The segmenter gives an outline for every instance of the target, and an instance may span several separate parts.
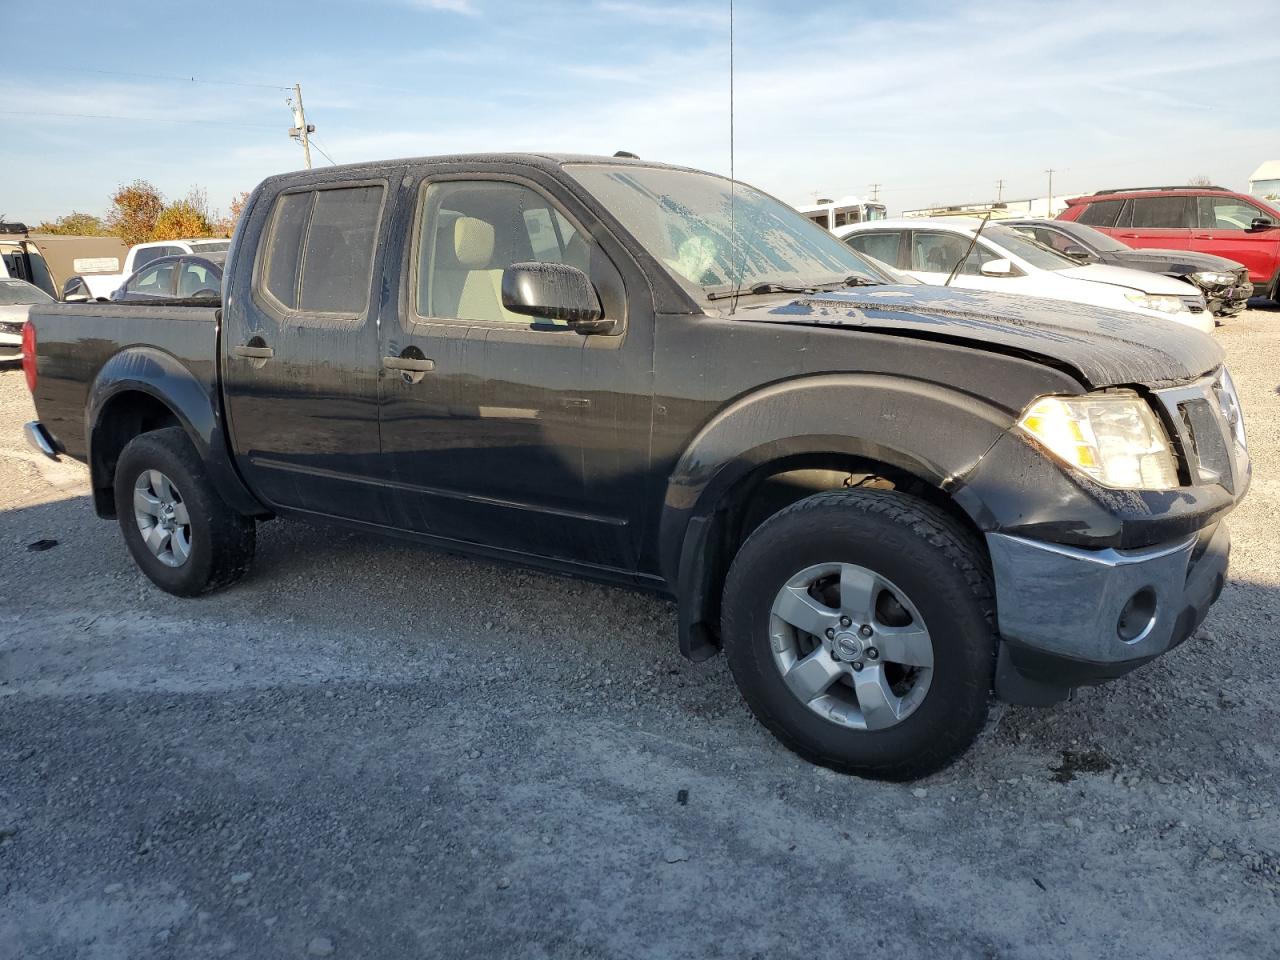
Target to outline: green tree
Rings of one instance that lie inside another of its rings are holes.
[[[106,228],[100,218],[90,214],[74,211],[69,214],[52,221],[46,221],[33,228],[32,233],[85,236],[99,236],[106,235]]]

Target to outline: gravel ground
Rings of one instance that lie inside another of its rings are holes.
[[[0,958],[303,957],[760,958],[871,955],[950,957],[1270,957],[1280,955],[1280,750],[1276,743],[1280,579],[1275,518],[1280,510],[1280,311],[1253,309],[1219,332],[1244,399],[1255,461],[1255,486],[1234,520],[1233,578],[1198,639],[1136,674],[1050,710],[1007,708],[961,763],[925,781],[900,787],[843,777],[798,761],[755,724],[736,693],[723,658],[694,666],[675,652],[673,607],[651,597],[295,523],[262,526],[256,568],[244,583],[208,599],[181,601],[152,588],[129,562],[115,526],[93,518],[81,467],[45,463],[24,448],[17,427],[33,415],[19,371],[0,370]]]

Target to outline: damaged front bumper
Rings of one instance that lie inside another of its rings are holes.
[[[1197,283],[1204,296],[1208,312],[1215,317],[1229,317],[1237,315],[1246,308],[1249,300],[1254,294],[1254,285],[1246,277],[1237,281],[1234,285],[1206,284]]]
[[[1097,683],[1118,677],[1180,645],[1196,630],[1222,591],[1228,567],[1230,536],[1225,522],[1218,522],[1191,538],[1171,544],[1132,550],[1089,550],[994,533],[987,535],[996,586],[1000,647],[996,677],[996,696],[1014,704],[1044,705],[1064,699],[1073,687]]]

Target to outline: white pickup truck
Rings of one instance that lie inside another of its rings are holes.
[[[123,269],[120,273],[84,274],[69,280],[68,285],[78,279],[82,280],[93,298],[107,299],[136,271],[150,262],[161,257],[189,253],[201,253],[224,252],[229,249],[230,239],[202,238],[158,241],[138,244],[130,248],[126,257]]]

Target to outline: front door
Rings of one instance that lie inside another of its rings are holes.
[[[244,477],[257,496],[271,506],[375,523],[386,523],[385,494],[379,480],[378,388],[380,365],[377,328],[379,298],[372,294],[389,187],[385,178],[352,183],[335,180],[297,187],[277,196],[270,210],[255,210],[243,249],[250,250],[258,230],[264,230],[253,267],[238,271],[224,311],[223,377],[230,434]]]
[[[639,542],[640,491],[647,464],[651,377],[651,325],[626,316],[628,300],[619,270],[584,223],[584,210],[554,197],[555,182],[471,172],[435,174],[418,185],[404,268],[399,322],[383,323],[382,445],[396,489],[390,506],[394,525],[443,539],[616,570],[633,570]],[[584,337],[563,323],[538,321],[506,311],[501,302],[502,272],[511,263],[555,260],[587,271],[616,325],[613,334]],[[643,363],[626,363],[643,353]]]
[[[1280,256],[1280,220],[1273,213],[1238,198],[1227,196],[1204,196],[1197,198],[1198,228],[1194,231],[1191,245],[1194,250],[1227,258],[1243,265],[1249,270],[1250,279],[1260,288],[1272,281]],[[1259,219],[1272,221],[1272,227],[1253,228],[1252,223]]]

